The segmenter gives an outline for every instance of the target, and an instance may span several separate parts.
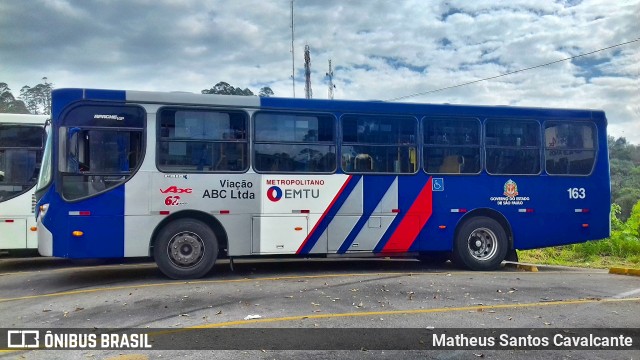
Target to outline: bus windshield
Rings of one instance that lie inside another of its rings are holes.
[[[14,197],[26,191],[35,185],[40,167],[40,160],[42,156],[43,136],[43,128],[40,126],[28,126],[22,125],[8,124],[6,125],[0,125],[0,201],[4,201]]]
[[[46,187],[50,183],[52,176],[52,141],[53,141],[51,132],[47,133],[47,137],[44,149],[44,153],[42,159],[42,164],[41,168],[37,182],[36,191],[38,191]]]

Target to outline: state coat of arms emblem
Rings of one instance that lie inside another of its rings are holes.
[[[510,179],[504,185],[504,190],[503,195],[512,198],[518,195],[518,190],[517,185],[514,181]]]

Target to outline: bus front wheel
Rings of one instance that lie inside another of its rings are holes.
[[[505,258],[508,250],[508,242],[507,235],[504,229],[498,222],[491,218],[480,216],[471,219],[462,224],[455,241],[455,246],[454,257],[456,262],[472,270],[493,270],[497,269]]]
[[[153,251],[155,260],[161,272],[173,279],[189,279],[200,278],[209,272],[213,266],[218,256],[218,245],[216,236],[212,229],[202,222],[194,219],[179,219],[169,223],[159,231]]]

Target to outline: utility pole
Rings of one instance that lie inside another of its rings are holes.
[[[310,49],[309,45],[305,45],[304,55],[305,63],[305,96],[307,99],[311,99],[312,97],[311,81],[310,76],[311,72],[310,67]]]
[[[332,100],[333,98],[334,100],[334,90],[335,86],[332,81],[333,77],[333,73],[331,59],[329,59],[328,62],[329,66],[329,70],[326,74],[326,75],[329,79],[328,88],[328,99]]]
[[[293,96],[295,99],[295,65],[294,44],[294,0],[291,0],[291,26],[290,24],[291,32],[291,45],[292,67],[292,76],[291,74],[293,92]]]

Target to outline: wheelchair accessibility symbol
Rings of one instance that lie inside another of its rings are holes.
[[[433,178],[432,181],[432,191],[444,191],[444,183],[443,178]]]

